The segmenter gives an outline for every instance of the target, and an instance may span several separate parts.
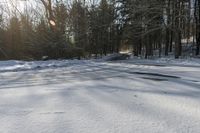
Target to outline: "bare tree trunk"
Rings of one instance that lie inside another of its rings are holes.
[[[179,18],[181,9],[181,4],[180,0],[177,0],[175,4],[175,28],[176,26],[175,31],[175,58],[179,58],[181,55],[182,48],[181,43],[181,34],[180,27],[181,29],[180,24],[180,16]]]
[[[45,8],[46,12],[46,16],[48,20],[48,22],[50,26],[51,31],[54,31],[55,30],[54,26],[56,25],[52,25],[52,23],[50,22],[54,21],[54,19],[52,7],[52,1],[51,0],[47,0],[47,3],[45,0],[41,0],[41,1],[43,4]]]
[[[166,38],[165,43],[166,43],[165,46],[165,56],[168,56],[169,47],[170,43],[170,34],[169,36],[170,32],[168,26],[166,29],[166,36],[165,40]],[[170,23],[170,19],[171,21],[170,16],[170,10],[171,0],[167,0],[166,2],[167,8],[166,7],[167,17],[167,27]]]
[[[196,50],[196,55],[199,55],[200,53],[200,0],[195,0],[195,13],[196,27],[196,47],[197,45]]]

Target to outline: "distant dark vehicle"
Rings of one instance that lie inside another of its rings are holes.
[[[108,61],[112,61],[123,60],[129,59],[131,55],[130,54],[126,54],[116,53],[111,55],[110,55],[104,58],[104,60]]]

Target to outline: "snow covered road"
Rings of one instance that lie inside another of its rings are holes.
[[[126,62],[117,63],[95,62],[91,62],[56,68],[48,67],[43,69],[23,71],[10,71],[0,72],[0,133],[200,133],[200,67],[196,66],[163,65]]]

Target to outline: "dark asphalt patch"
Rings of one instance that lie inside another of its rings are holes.
[[[138,72],[131,72],[134,74],[144,75],[151,76],[155,76],[160,77],[169,78],[180,79],[180,77],[169,75],[162,74],[154,73]]]
[[[155,78],[147,77],[142,77],[140,78],[150,80],[155,81],[159,81],[157,82],[162,81],[168,81],[168,79]]]

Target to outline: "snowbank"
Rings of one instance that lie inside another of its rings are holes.
[[[83,64],[90,61],[85,60],[57,60],[41,61],[33,61],[29,62],[25,61],[9,60],[10,61],[0,61],[0,72],[15,71],[31,70],[38,69],[48,68],[61,67],[70,66],[78,64]]]
[[[166,64],[182,65],[186,65],[189,66],[187,65],[196,66],[200,66],[200,59],[196,58],[183,59],[179,59],[165,58],[159,58],[161,59],[157,59],[156,62],[159,63],[166,63],[164,64],[168,63]]]
[[[138,57],[132,57],[131,59],[124,61],[119,61],[122,62],[134,64],[145,64],[143,65],[147,64],[162,65],[170,65],[185,66],[199,66],[200,68],[200,58],[194,58],[182,59],[166,58],[159,58],[149,59],[145,59]]]
[[[169,64],[169,65],[188,66],[199,66],[200,68],[200,59],[196,58],[184,59],[177,59],[167,58],[149,59],[142,59],[134,57],[130,59],[115,61],[119,58],[121,58],[121,56],[115,55],[109,55],[111,56],[107,56],[102,59],[92,60],[57,60],[39,61],[29,61],[31,62],[23,61],[12,60],[6,61],[0,61],[0,72],[18,71],[22,71],[40,69],[51,68],[64,67],[68,67],[72,66],[73,67],[77,66],[76,68],[81,66],[83,64],[89,64],[95,66],[100,64],[98,63],[104,63],[107,61],[111,61],[127,63],[132,64],[144,64],[165,65]]]

